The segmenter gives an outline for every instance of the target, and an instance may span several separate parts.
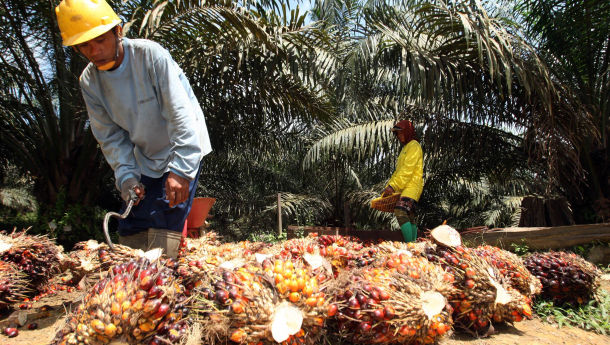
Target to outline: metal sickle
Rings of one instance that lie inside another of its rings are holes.
[[[125,219],[129,214],[136,200],[138,200],[138,196],[133,189],[129,191],[130,195],[130,199],[124,212],[121,214],[111,211],[106,213],[103,222],[103,228],[105,237],[108,244],[111,250],[114,251],[115,249],[110,237],[108,229],[108,224],[110,217],[115,217],[119,219]]]

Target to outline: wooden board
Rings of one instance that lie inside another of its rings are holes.
[[[515,244],[520,245],[524,244],[533,249],[551,249],[564,248],[589,243],[597,240],[605,242],[610,242],[610,223],[602,223],[598,224],[572,225],[567,226],[547,227],[518,227],[483,230],[481,232],[464,234],[462,236],[462,240],[473,245],[488,244],[504,248],[510,248],[511,244]]]

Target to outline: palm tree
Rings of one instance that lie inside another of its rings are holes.
[[[582,136],[579,141],[574,141],[570,151],[574,160],[578,160],[584,171],[578,183],[572,183],[566,176],[562,176],[562,185],[571,202],[581,211],[574,213],[581,222],[593,222],[599,220],[594,217],[595,202],[610,198],[609,167],[610,160],[609,145],[610,126],[608,120],[610,116],[610,5],[607,1],[568,1],[550,0],[538,1],[522,0],[517,7],[517,14],[524,24],[528,38],[536,48],[547,65],[551,78],[565,90],[569,97],[575,99],[575,111],[590,114],[593,120],[587,123],[595,130],[596,135]],[[563,127],[572,127],[581,126],[576,122],[566,122],[557,124]],[[597,208],[598,215],[610,211]]]
[[[40,201],[53,204],[63,191],[70,201],[91,204],[95,198],[101,175],[91,173],[103,171],[97,168],[100,162],[95,140],[86,128],[86,113],[80,98],[77,80],[78,71],[84,66],[83,60],[63,48],[56,28],[54,12],[50,2],[30,1],[4,1],[0,8],[1,24],[4,34],[0,40],[1,49],[5,52],[1,58],[4,75],[0,89],[2,96],[1,110],[2,122],[1,144],[13,153],[14,162],[35,177],[35,192]]]
[[[61,241],[71,238],[94,237],[97,219],[80,215],[92,214],[89,208],[99,202],[100,196],[104,195],[101,190],[109,169],[102,161],[96,142],[87,127],[87,116],[79,91],[77,78],[85,62],[71,50],[63,48],[55,20],[54,6],[51,1],[8,1],[0,3],[0,26],[4,34],[0,38],[0,49],[4,52],[0,58],[0,67],[4,71],[0,83],[0,115],[2,122],[0,129],[0,144],[4,152],[10,152],[9,161],[34,179],[33,193],[40,205],[40,226],[34,231],[48,231],[47,222],[52,219],[63,222],[69,217],[71,225],[78,230],[69,234],[61,232],[64,228],[60,227],[52,235],[59,236]]]
[[[580,166],[572,148],[585,136],[595,136],[588,112],[578,109],[576,100],[551,78],[547,67],[532,47],[516,34],[517,30],[509,21],[491,16],[484,8],[473,2],[404,1],[400,2],[368,2],[361,6],[363,18],[354,23],[356,42],[341,64],[349,67],[342,85],[344,91],[338,98],[354,104],[370,104],[366,111],[346,112],[334,128],[324,130],[312,147],[306,163],[320,162],[340,154],[350,155],[352,159],[386,167],[385,176],[389,176],[395,151],[388,151],[389,129],[398,111],[402,111],[423,129],[420,137],[426,154],[426,185],[420,206],[424,209],[420,216],[431,226],[446,218],[461,217],[461,224],[484,221],[489,224],[497,224],[499,212],[489,213],[487,221],[479,215],[487,209],[470,204],[470,217],[450,206],[458,203],[465,204],[465,200],[508,205],[514,210],[514,199],[508,197],[534,192],[545,193],[561,191],[560,181],[575,181],[579,176]],[[327,3],[343,4],[337,0],[322,3],[321,8],[334,8]],[[367,186],[380,189],[381,179]],[[565,125],[579,123],[576,128]],[[358,94],[359,100],[349,98]],[[371,190],[362,191],[370,196]],[[366,93],[360,91],[363,84]],[[361,201],[369,199],[354,197]]]
[[[282,152],[293,145],[314,119],[327,117],[332,106],[325,94],[324,84],[325,68],[334,58],[324,50],[329,40],[324,31],[304,24],[304,16],[296,9],[290,10],[284,1],[237,2],[161,1],[114,1],[114,8],[125,21],[125,31],[129,37],[154,39],[169,49],[186,74],[204,110],[215,151],[207,160],[203,180],[207,191],[223,191],[210,177],[230,171],[239,182],[258,181],[254,173],[268,176],[244,196],[251,200],[261,199],[260,195],[279,188],[275,180],[292,161],[282,161]],[[53,11],[56,1],[34,2],[7,1],[2,4],[2,26],[6,34],[1,40],[2,48],[11,54],[3,54],[2,66],[8,75],[1,80],[3,126],[1,144],[15,153],[15,162],[36,179],[38,199],[48,205],[91,205],[108,179],[108,168],[100,158],[96,143],[87,127],[87,118],[76,79],[86,62],[71,50],[62,48]],[[229,216],[260,213],[268,204],[239,202],[241,196],[233,193],[233,198],[221,199],[220,206],[225,207]],[[262,162],[277,165],[272,169],[266,169]],[[50,208],[63,215],[63,206]],[[113,189],[108,182],[104,188]],[[260,169],[250,169],[258,164]],[[224,184],[233,182],[230,178]]]

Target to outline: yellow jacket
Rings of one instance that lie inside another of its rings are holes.
[[[397,161],[395,170],[387,184],[391,186],[395,192],[400,192],[402,197],[408,197],[418,202],[423,189],[423,153],[420,145],[416,140],[412,140],[402,148]]]

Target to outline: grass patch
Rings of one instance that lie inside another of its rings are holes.
[[[605,335],[610,335],[610,292],[601,290],[600,293],[600,302],[593,300],[586,304],[574,307],[564,307],[556,306],[553,302],[544,300],[539,300],[534,303],[534,309],[537,315],[544,321],[555,324],[559,327],[568,326],[573,326]]]

